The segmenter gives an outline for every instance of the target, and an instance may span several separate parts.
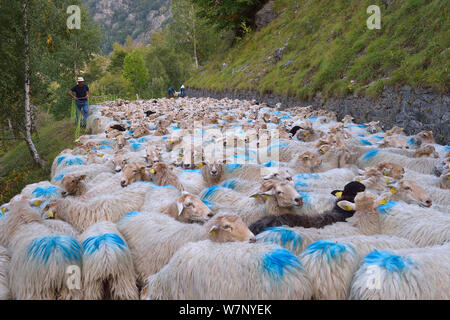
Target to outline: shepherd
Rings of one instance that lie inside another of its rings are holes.
[[[77,82],[79,83],[71,89],[68,93],[75,101],[77,109],[76,116],[76,120],[78,124],[80,113],[83,117],[82,127],[86,127],[86,122],[88,115],[89,106],[88,101],[89,95],[90,93],[89,88],[84,82],[83,77],[78,77]],[[73,95],[75,92],[76,96]]]
[[[185,90],[184,83],[181,87],[180,91],[180,95],[181,97],[185,97]]]

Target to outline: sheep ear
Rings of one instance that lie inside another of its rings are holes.
[[[86,179],[86,175],[82,175],[77,179],[80,181],[85,180]]]
[[[213,236],[215,236],[216,233],[219,228],[219,227],[218,225],[214,225],[210,228],[209,233]]]
[[[32,198],[34,199],[30,199],[29,202],[30,206],[40,206],[42,204],[42,200],[38,198]]]
[[[178,212],[178,216],[181,216],[182,212],[184,208],[183,203],[178,201],[176,203]]]
[[[355,204],[345,200],[341,201],[340,200],[337,204],[338,207],[346,211],[351,211],[355,210]]]

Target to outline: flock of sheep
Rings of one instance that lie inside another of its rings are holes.
[[[354,124],[350,115],[339,121],[334,113],[305,106],[283,110],[280,105],[272,107],[252,101],[179,98],[132,102],[119,100],[91,107],[87,125],[90,134],[80,137],[75,148],[62,151],[52,165],[51,180],[28,185],[8,203],[0,206],[0,299],[450,299],[450,147],[435,144],[431,131],[424,131],[409,137],[398,126],[384,132],[377,122]]]

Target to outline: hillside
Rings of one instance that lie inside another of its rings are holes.
[[[258,31],[251,31],[231,49],[218,55],[186,83],[190,87],[220,91],[237,89],[246,90],[255,90],[261,93],[270,93],[310,100],[320,92],[322,97],[341,97],[354,93],[362,93],[373,97],[379,95],[385,85],[431,88],[438,92],[448,92],[449,79],[449,57],[450,33],[448,0],[395,0],[371,1],[320,0],[310,1],[274,0],[273,10],[276,17],[270,24]],[[371,15],[366,13],[367,6],[374,4],[379,5],[381,10],[381,30],[371,30],[367,29],[366,20]]]
[[[95,21],[101,25],[103,35],[101,48],[104,53],[109,53],[112,49],[112,44],[115,42],[123,43],[129,34],[136,42],[147,44],[152,34],[168,22],[171,16],[170,9],[170,0],[83,0],[87,5]]]

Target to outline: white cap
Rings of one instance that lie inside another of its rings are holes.
[[[82,77],[78,77],[78,80],[76,81],[80,82],[84,82],[84,78]]]

